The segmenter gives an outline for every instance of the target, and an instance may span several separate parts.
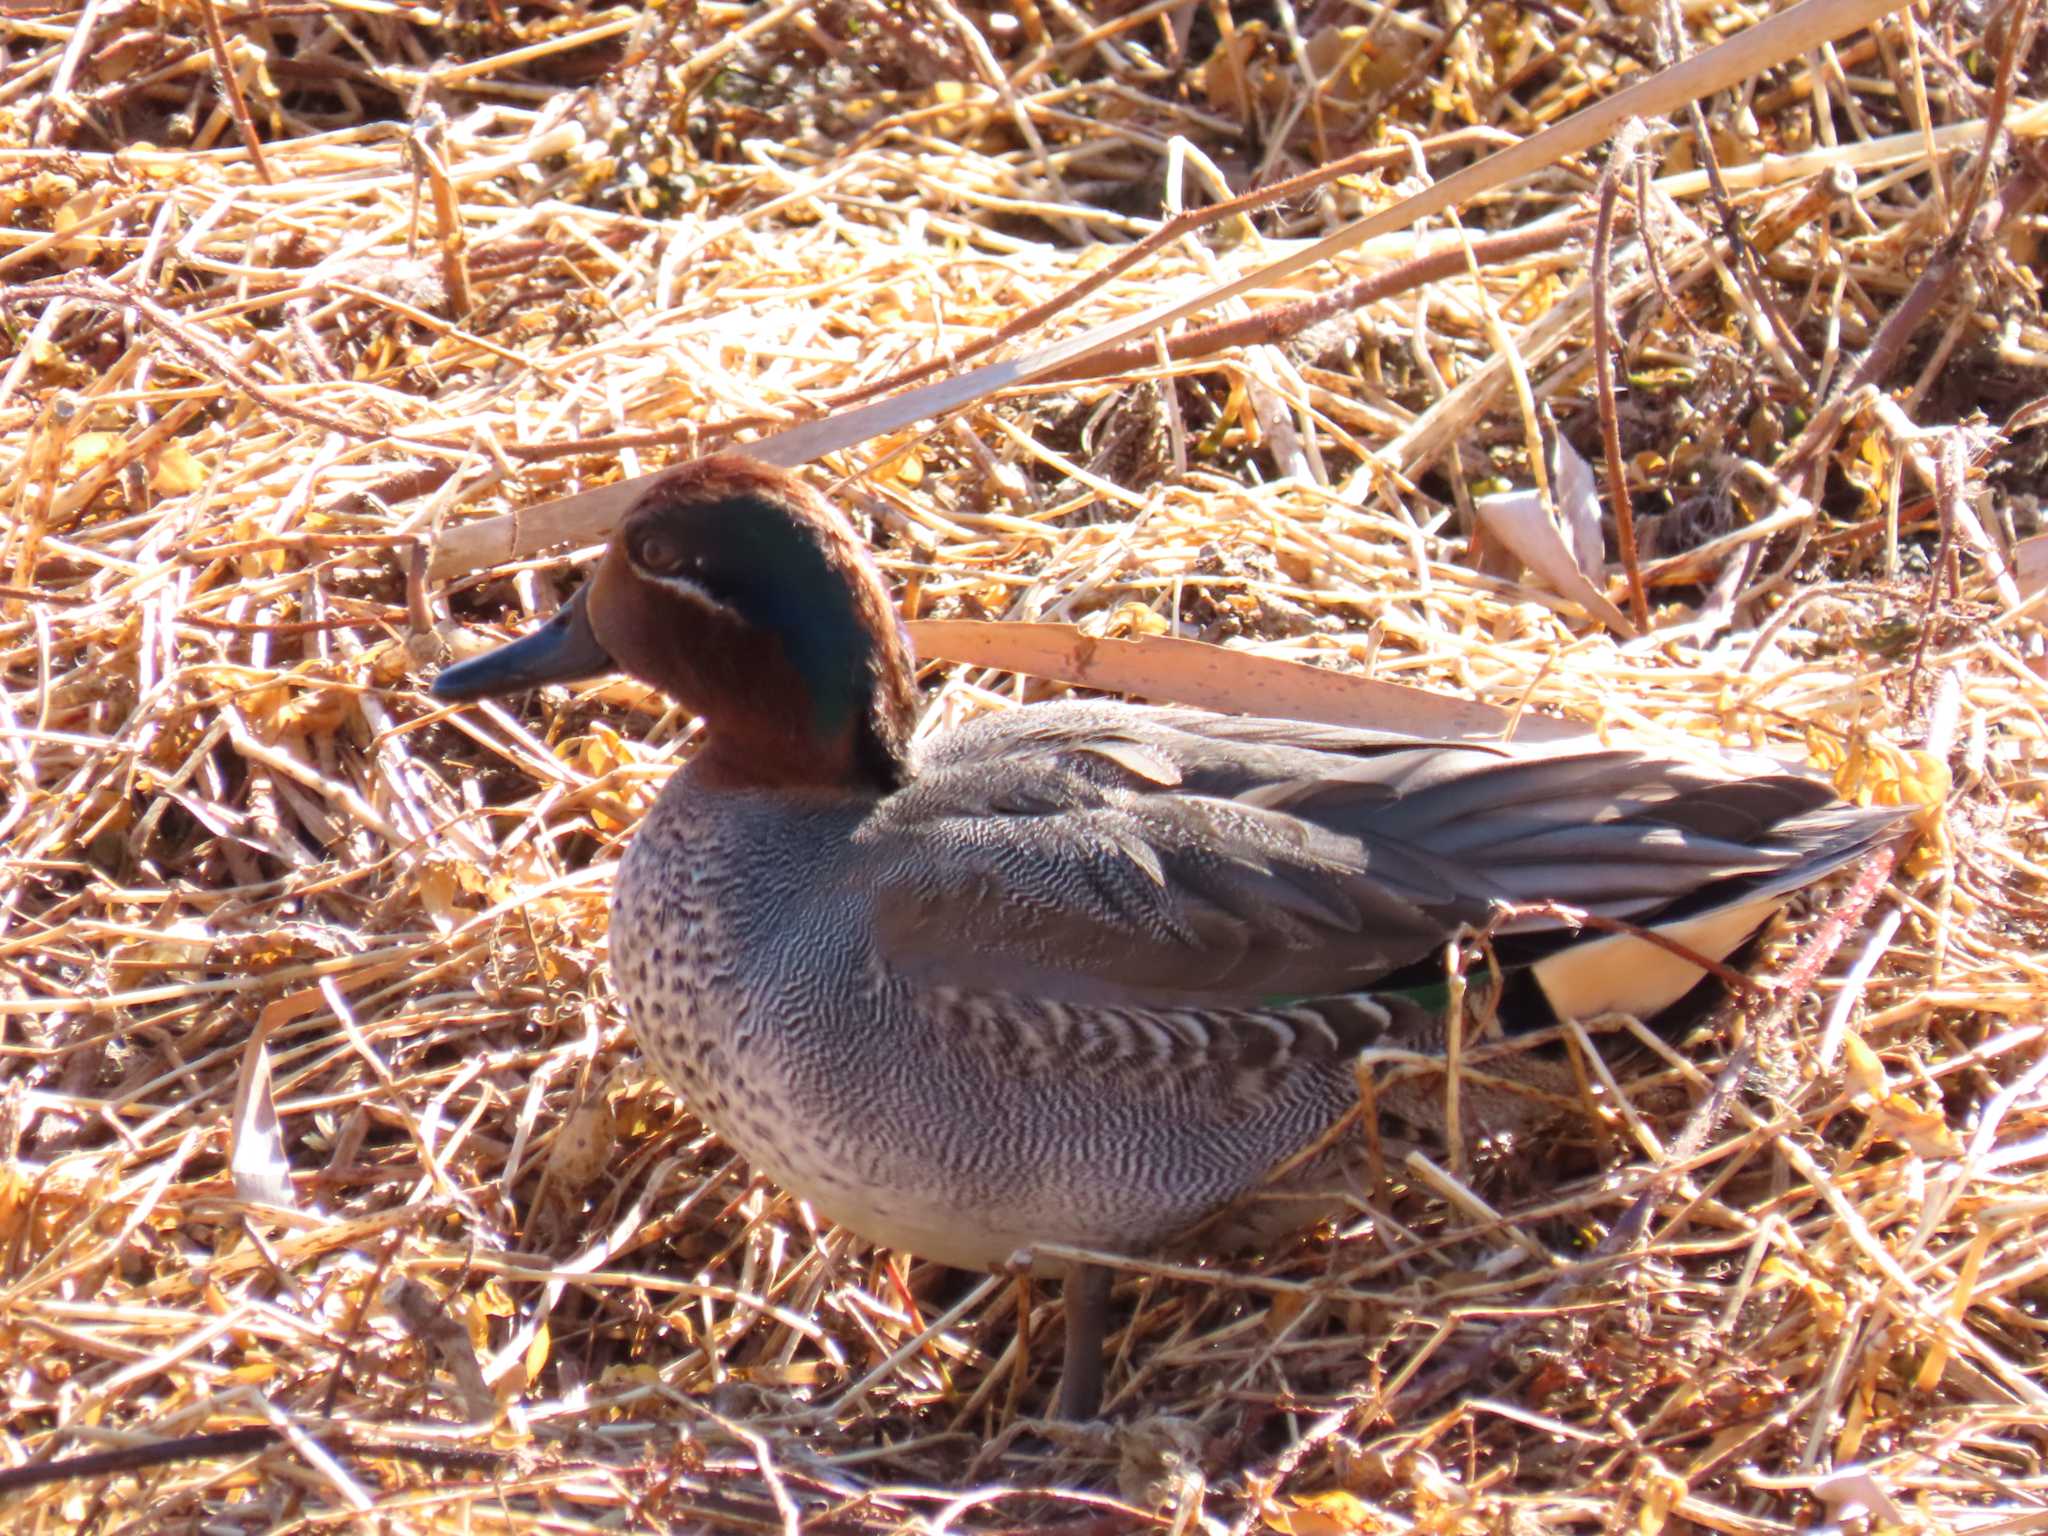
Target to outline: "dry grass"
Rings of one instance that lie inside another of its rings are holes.
[[[1946,796],[1943,812],[1783,1030],[1742,1018],[1633,1069],[1532,1155],[1461,1175],[1404,1167],[1358,1222],[1236,1273],[1138,1266],[1121,1292],[1120,1437],[1006,1437],[1048,1394],[1058,1325],[1041,1292],[1021,1348],[1018,1287],[873,1254],[757,1184],[634,1061],[604,969],[604,894],[617,852],[689,731],[631,687],[449,714],[420,692],[447,649],[526,625],[573,581],[554,556],[428,588],[417,577],[436,532],[797,420],[967,346],[1074,283],[1161,219],[1163,178],[1191,204],[1382,143],[1381,167],[1155,253],[1032,341],[1212,285],[1655,64],[1650,23],[1570,9],[1294,7],[1219,44],[1214,6],[1046,5],[1010,27],[946,3],[697,8],[662,33],[625,16],[315,4],[226,9],[212,50],[186,7],[60,0],[0,23],[3,530],[0,534],[0,1464],[269,1426],[284,1443],[212,1442],[169,1464],[0,1494],[12,1531],[1136,1528],[1793,1530],[1824,1522],[2037,1530],[2048,1502],[2042,1236],[2048,1225],[2044,625],[2001,561],[2038,518],[2043,434],[2007,416],[2043,389],[2037,48],[1972,11],[1898,19],[1707,104],[1705,125],[1748,249],[1732,252],[1690,128],[1656,127],[1621,190],[1611,280],[1624,374],[1618,421],[1657,633],[1628,643],[1469,539],[1476,482],[1528,479],[1535,401],[1599,464],[1588,237],[1412,284],[1299,336],[1004,395],[832,462],[914,617],[1068,620],[1097,635],[1191,634],[1644,737],[1809,755],[1871,793]],[[1461,212],[1473,237],[1593,209],[1599,166],[1563,165]],[[1425,249],[1396,239],[1252,297],[1255,307],[1319,292]],[[935,720],[1044,685],[934,664]],[[1756,1068],[1725,1118],[1710,1086],[1732,1041]],[[262,164],[212,84],[230,60]],[[1690,47],[1739,20],[1734,6],[1688,8]],[[1984,159],[1987,119],[2016,137]]]

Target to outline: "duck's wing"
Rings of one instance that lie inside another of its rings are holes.
[[[923,751],[910,785],[882,802],[857,835],[856,859],[884,954],[899,972],[933,986],[1025,994],[1076,1004],[1253,1009],[1284,999],[1351,993],[1431,956],[1464,926],[1485,924],[1504,905],[1549,901],[1640,921],[1775,896],[1808,882],[1882,836],[1897,814],[1844,808],[1823,784],[1789,773],[1740,778],[1639,753],[1573,745],[1526,748],[1437,743],[1346,728],[1078,702],[1009,712],[942,734]],[[1556,917],[1524,916],[1511,925],[1524,934],[1564,927]]]

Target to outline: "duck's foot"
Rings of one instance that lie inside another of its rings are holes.
[[[1070,1268],[1064,1283],[1065,1342],[1061,1381],[1054,1414],[1057,1419],[1070,1422],[1094,1419],[1100,1410],[1103,1380],[1103,1353],[1113,1272],[1099,1265],[1076,1264]]]

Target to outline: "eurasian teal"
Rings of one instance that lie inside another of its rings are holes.
[[[1046,1242],[1127,1255],[1165,1250],[1227,1209],[1268,1212],[1227,1228],[1232,1241],[1266,1238],[1330,1212],[1331,1157],[1354,1158],[1348,1137],[1262,1206],[1243,1203],[1358,1103],[1353,1060],[1368,1045],[1424,1046],[1438,1038],[1436,1017],[1396,990],[1440,975],[1446,940],[1489,923],[1560,1014],[1657,1013],[1701,981],[1702,970],[1638,939],[1578,933],[1555,916],[1500,917],[1520,903],[1555,902],[1665,930],[1715,961],[1738,949],[1789,896],[1888,836],[1901,813],[1843,805],[1824,784],[1792,773],[1747,774],[1586,744],[1448,743],[1346,728],[1104,702],[1049,702],[985,716],[910,747],[918,706],[908,642],[877,570],[851,527],[801,480],[730,454],[664,476],[623,521],[590,581],[537,633],[442,673],[433,693],[458,701],[621,670],[663,690],[704,719],[703,743],[661,793],[621,864],[612,901],[611,962],[635,1034],[654,1068],[755,1167],[865,1239],[960,1267],[991,1268]],[[1063,1414],[1088,1417],[1098,1406],[1106,1283],[1096,1269],[1070,1278]]]

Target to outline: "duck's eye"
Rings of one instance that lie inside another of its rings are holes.
[[[633,563],[643,570],[653,574],[678,574],[685,563],[685,556],[680,546],[663,534],[656,532],[641,535],[632,548]]]

